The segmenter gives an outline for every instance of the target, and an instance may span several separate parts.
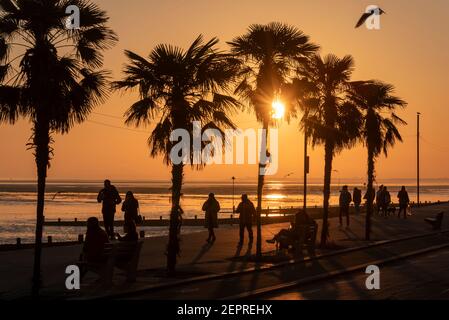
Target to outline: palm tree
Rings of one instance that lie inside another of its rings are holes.
[[[346,98],[346,94],[353,68],[353,57],[345,56],[341,59],[331,54],[321,58],[318,54],[311,57],[307,63],[299,66],[297,72],[298,82],[303,84],[303,90],[307,90],[306,97],[308,114],[302,119],[307,128],[307,132],[312,141],[312,145],[323,144],[325,151],[324,185],[323,192],[323,224],[321,236],[321,246],[326,246],[329,235],[328,220],[332,164],[334,156],[343,149],[353,145],[359,132],[360,114],[356,107],[349,103]]]
[[[272,115],[272,102],[280,97],[282,88],[291,72],[293,67],[297,61],[309,56],[318,50],[318,46],[309,42],[309,37],[296,28],[285,24],[273,22],[266,25],[255,24],[250,26],[246,34],[235,38],[229,43],[232,53],[239,58],[243,66],[241,71],[242,79],[234,92],[247,100],[254,111],[257,119],[262,125],[263,129],[262,144],[266,144],[268,128],[273,124]],[[263,161],[266,157],[262,146],[259,160],[257,197],[257,235],[256,256],[261,257],[261,223],[260,218],[262,206],[262,197],[264,181],[264,169],[267,164]]]
[[[129,61],[124,70],[124,79],[114,83],[114,88],[120,90],[138,88],[140,100],[133,104],[125,114],[127,124],[145,125],[158,121],[148,140],[151,151],[151,156],[163,155],[165,164],[172,166],[172,177],[171,198],[172,206],[170,218],[169,241],[167,248],[167,270],[169,274],[174,274],[177,255],[180,251],[179,247],[180,217],[182,211],[180,203],[184,167],[186,163],[176,163],[171,161],[170,153],[176,142],[169,139],[175,129],[185,129],[192,135],[192,121],[200,121],[203,128],[236,128],[226,113],[241,105],[237,100],[226,94],[235,77],[238,70],[234,60],[228,55],[216,50],[218,39],[214,38],[204,44],[202,36],[199,36],[186,51],[180,48],[169,45],[159,45],[154,48],[147,59],[129,51],[124,52]],[[190,144],[190,160],[194,157]]]
[[[371,224],[371,218],[373,210],[373,203],[375,192],[373,188],[373,184],[375,177],[375,163],[376,159],[382,152],[387,156],[389,147],[393,147],[396,141],[403,141],[396,124],[403,125],[407,123],[396,115],[395,111],[398,107],[403,108],[406,106],[406,102],[393,95],[395,89],[392,85],[377,81],[360,81],[352,84],[349,96],[350,101],[360,109],[362,113],[362,125],[360,135],[361,140],[367,148],[368,155],[367,162],[368,166],[367,175],[367,203],[366,230],[365,234],[366,240],[370,240]]]
[[[0,5],[3,9],[0,14],[0,121],[13,124],[21,116],[29,119],[33,127],[29,145],[34,151],[37,169],[37,212],[35,250],[32,293],[38,296],[40,283],[40,266],[42,235],[43,230],[45,189],[47,172],[53,151],[51,145],[53,141],[52,136],[56,133],[67,133],[72,126],[85,120],[94,106],[102,102],[107,94],[107,73],[98,69],[102,66],[102,56],[101,51],[112,46],[118,38],[106,25],[108,18],[105,12],[99,9],[96,5],[84,0],[36,0],[32,1],[18,0],[15,5],[11,0],[0,0]],[[82,19],[79,29],[66,29],[66,11],[68,5],[75,5],[79,8]],[[16,57],[11,57],[11,53],[16,53]]]

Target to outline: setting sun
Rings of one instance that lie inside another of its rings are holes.
[[[277,100],[274,100],[272,104],[273,112],[272,117],[275,119],[282,119],[284,116],[285,110],[285,106],[281,101]]]

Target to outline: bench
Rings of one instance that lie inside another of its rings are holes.
[[[281,249],[289,249],[290,247],[295,250],[298,255],[303,249],[308,249],[310,253],[314,254],[315,252],[316,239],[318,230],[318,225],[314,220],[313,223],[306,225],[301,225],[296,228],[297,233],[295,237],[289,238],[284,238],[280,241],[276,243],[276,248],[278,252]]]
[[[115,268],[125,271],[127,282],[136,282],[137,269],[141,250],[143,243],[143,239],[136,242],[124,242],[110,243],[106,244],[103,250],[103,255],[106,260],[102,263],[94,263],[83,261],[78,262],[77,264],[83,272],[81,274],[83,277],[89,270],[99,275],[100,277],[106,285],[111,285]]]
[[[439,212],[436,216],[435,218],[425,218],[424,221],[428,223],[432,226],[434,230],[439,230],[441,229],[444,213],[445,212]]]

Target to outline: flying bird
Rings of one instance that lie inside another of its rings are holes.
[[[293,172],[291,172],[287,174],[283,177],[285,178],[289,177],[295,173]]]
[[[367,19],[373,15],[377,14],[381,15],[385,13],[386,15],[386,12],[380,8],[375,9],[368,11],[370,12],[365,12],[360,18],[355,27],[355,28],[359,28],[361,25],[365,23]]]
[[[59,191],[55,193],[52,198],[52,201],[55,199],[57,195],[62,193],[62,191]]]

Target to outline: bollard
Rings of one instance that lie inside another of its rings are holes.
[[[48,239],[48,243],[51,244],[52,244],[52,236],[48,236],[47,239]]]
[[[78,237],[78,243],[83,243],[84,241],[84,235],[83,234],[79,234]]]
[[[194,219],[197,220],[197,215],[195,215]]]
[[[160,218],[161,222],[163,219],[163,217],[161,215]]]
[[[77,222],[78,220],[79,219],[75,218],[74,221]]]
[[[21,246],[21,238],[17,238],[16,240],[16,244],[17,246]]]
[[[58,218],[58,223],[62,222],[61,221],[61,218]]]
[[[145,232],[146,231],[142,230],[140,232],[140,238],[143,239],[145,238]]]

